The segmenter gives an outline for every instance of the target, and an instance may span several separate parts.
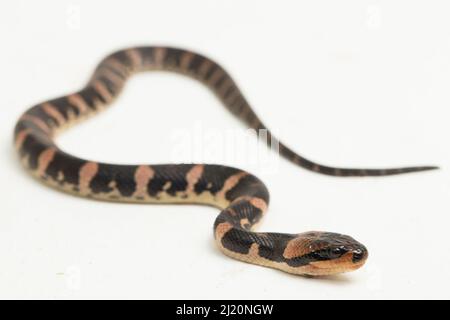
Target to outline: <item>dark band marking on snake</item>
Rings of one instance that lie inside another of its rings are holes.
[[[100,62],[87,85],[80,91],[36,105],[24,113],[15,127],[15,145],[22,163],[31,174],[48,185],[67,192],[95,199],[147,203],[188,203],[213,205],[221,210],[214,224],[214,237],[219,249],[232,258],[301,275],[326,275],[356,270],[364,264],[368,255],[367,248],[349,236],[327,232],[309,232],[296,234],[266,233],[254,232],[253,228],[267,210],[270,195],[264,184],[254,175],[239,169],[221,165],[199,164],[131,165],[118,165],[85,160],[62,151],[54,142],[55,134],[72,123],[101,111],[117,97],[129,77],[134,73],[149,70],[171,70],[197,79],[212,89],[228,109],[251,128],[268,130],[252,109],[234,81],[223,68],[213,61],[194,52],[168,47],[136,47],[115,52]],[[278,142],[280,155],[298,166],[322,174],[342,177],[391,175],[436,169],[430,166],[387,169],[359,169],[337,168],[321,165],[304,158],[281,143],[267,130],[267,142]]]

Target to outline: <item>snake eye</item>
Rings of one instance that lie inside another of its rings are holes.
[[[342,246],[340,247],[336,247],[332,249],[332,254],[338,256],[339,256],[343,255],[346,251],[344,247]]]

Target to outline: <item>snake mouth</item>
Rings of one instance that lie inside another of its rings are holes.
[[[312,276],[325,276],[337,274],[344,273],[356,270],[362,267],[365,263],[368,257],[367,250],[362,250],[358,249],[351,252],[349,252],[337,259],[322,261],[318,261],[310,262],[305,268],[305,274]]]

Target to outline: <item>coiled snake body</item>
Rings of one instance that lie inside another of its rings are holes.
[[[223,68],[208,58],[190,51],[166,47],[135,47],[115,52],[101,61],[87,85],[80,91],[52,100],[41,103],[31,108],[22,115],[15,128],[15,145],[23,164],[31,174],[48,185],[64,191],[95,199],[131,202],[166,203],[187,203],[208,204],[222,209],[214,224],[214,238],[219,248],[230,257],[247,262],[279,269],[290,273],[313,276],[334,274],[357,269],[365,263],[368,253],[364,246],[349,236],[327,232],[310,232],[297,234],[259,233],[252,231],[252,227],[260,220],[266,211],[269,201],[269,194],[263,183],[255,176],[242,170],[226,166],[202,164],[132,165],[118,165],[85,160],[69,154],[58,148],[54,141],[55,132],[67,125],[97,112],[110,104],[123,88],[127,79],[135,72],[150,70],[170,70],[194,77],[212,89],[231,112],[242,120],[250,127],[257,129],[267,129],[251,108],[232,79]],[[415,167],[391,169],[353,169],[335,168],[319,165],[300,156],[279,142],[279,151],[282,156],[301,167],[320,173],[335,176],[380,176],[435,169],[435,167]],[[274,137],[268,132],[268,141],[274,141]]]

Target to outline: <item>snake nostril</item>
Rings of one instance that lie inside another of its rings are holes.
[[[361,249],[357,249],[353,251],[353,259],[352,259],[354,263],[355,263],[359,262],[364,259],[365,255],[365,251]]]

